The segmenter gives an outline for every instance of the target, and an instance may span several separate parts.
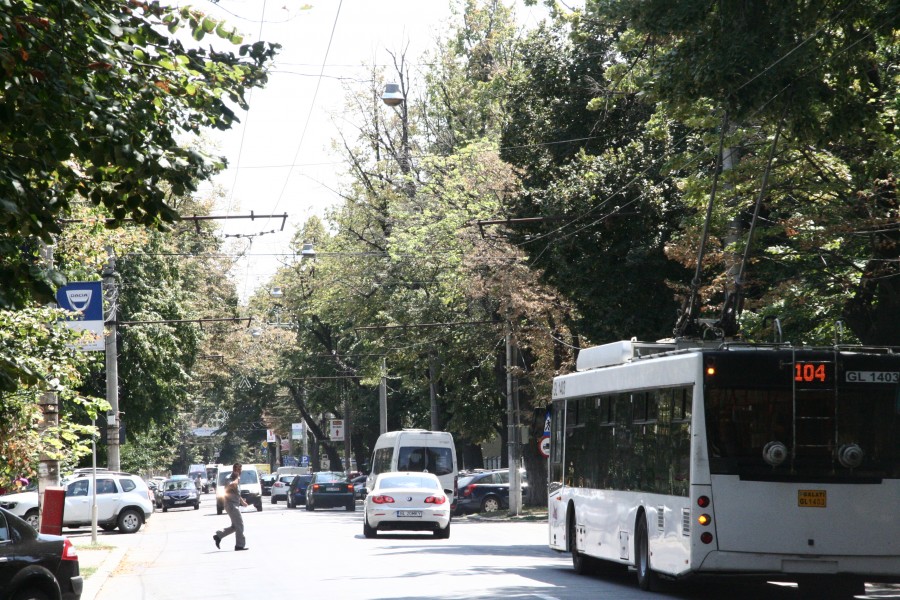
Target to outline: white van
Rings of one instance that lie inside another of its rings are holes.
[[[242,470],[239,485],[241,496],[248,504],[254,506],[257,511],[262,511],[262,493],[261,484],[258,471],[256,465],[246,464],[242,464]],[[224,510],[224,489],[229,480],[232,470],[225,468],[220,468],[217,475],[216,498],[217,514],[221,514]]]
[[[448,432],[417,429],[406,429],[384,433],[380,435],[375,445],[366,484],[367,491],[371,491],[377,475],[382,472],[399,471],[407,471],[430,472],[437,476],[448,495],[452,495],[455,504],[457,494],[457,483],[458,471],[455,446],[452,435]]]
[[[278,479],[283,475],[304,475],[310,472],[308,467],[294,466],[283,466],[277,468],[275,474]]]

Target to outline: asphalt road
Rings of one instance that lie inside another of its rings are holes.
[[[648,594],[637,588],[633,572],[611,578],[579,576],[571,568],[569,557],[547,549],[547,523],[453,519],[450,540],[438,540],[426,533],[380,533],[375,540],[362,537],[362,505],[354,514],[338,508],[308,512],[301,508],[288,510],[283,502],[272,506],[266,497],[263,512],[244,508],[248,552],[234,552],[233,536],[223,540],[221,550],[216,549],[211,534],[228,523],[227,515],[216,515],[213,495],[205,495],[200,510],[157,511],[140,532],[133,535],[105,534],[100,542],[119,546],[119,565],[94,581],[95,597],[83,600],[205,600],[241,600],[270,598],[389,599],[398,600],[431,599],[516,598],[551,600],[580,600],[597,597],[605,600],[670,599],[697,600],[797,600],[795,588],[730,580],[705,580],[667,587],[663,592]],[[871,588],[869,598],[900,598],[900,588]]]

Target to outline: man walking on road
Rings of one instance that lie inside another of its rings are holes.
[[[239,486],[242,467],[240,463],[233,464],[233,470],[225,487],[224,500],[224,507],[230,518],[231,525],[225,529],[217,531],[213,537],[216,547],[220,549],[220,543],[222,539],[232,533],[236,535],[235,546],[235,551],[247,550],[244,532],[244,528],[242,516],[240,510],[241,506],[247,506],[246,501],[241,497]]]

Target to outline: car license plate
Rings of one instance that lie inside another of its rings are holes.
[[[798,490],[798,506],[806,508],[826,508],[827,500],[827,494],[826,490]]]
[[[339,488],[337,487],[326,487],[326,491],[331,492],[335,492],[339,491]]]
[[[176,504],[185,504],[186,502],[186,500],[177,500],[173,503]]]
[[[422,517],[422,511],[402,510],[397,512],[398,517]]]

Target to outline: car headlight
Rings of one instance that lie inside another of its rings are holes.
[[[5,509],[10,510],[14,509],[17,505],[17,502],[0,502],[0,507],[4,508]]]

